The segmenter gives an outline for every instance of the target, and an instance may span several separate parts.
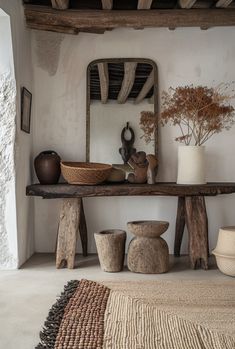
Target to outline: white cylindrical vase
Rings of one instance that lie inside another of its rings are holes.
[[[206,184],[205,173],[205,146],[179,146],[178,151],[178,169],[177,184],[190,184],[194,185],[199,184]]]

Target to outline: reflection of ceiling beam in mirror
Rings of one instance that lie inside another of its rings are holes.
[[[122,104],[125,103],[134,84],[135,79],[135,75],[137,64],[137,62],[125,62],[124,65],[124,76],[119,94],[118,95],[117,101]]]
[[[234,0],[218,0],[216,4],[216,7],[225,8],[229,6],[233,1]]]
[[[149,101],[148,99],[149,104],[154,104],[154,94],[149,98]]]
[[[152,70],[143,86],[136,99],[135,98],[135,103],[137,104],[141,102],[146,96],[152,87],[153,87],[154,83],[154,69],[152,69]]]
[[[181,8],[183,8],[187,9],[192,8],[194,4],[195,4],[197,0],[180,0],[178,1]]]
[[[106,62],[102,62],[104,63],[98,63],[98,68],[100,84],[101,97],[101,101],[103,104],[107,103],[109,90],[109,80],[108,63]]]
[[[51,3],[52,7],[57,9],[64,10],[68,9],[68,1],[66,0],[51,0]],[[23,1],[26,2],[28,1]]]
[[[138,5],[137,7],[139,10],[144,9],[150,9],[152,4],[152,0],[138,0]]]
[[[113,6],[113,0],[101,0],[102,2],[102,6],[103,10],[111,10]]]

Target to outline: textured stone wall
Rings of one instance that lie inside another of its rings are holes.
[[[12,78],[8,74],[0,75],[0,268],[14,268],[16,265],[16,256],[13,255],[9,248],[9,235],[7,231],[6,218],[6,210],[7,198],[9,187],[15,184],[14,148],[15,134],[15,122],[16,112],[15,108],[16,104],[16,93],[15,84]],[[16,212],[12,212],[13,218]]]

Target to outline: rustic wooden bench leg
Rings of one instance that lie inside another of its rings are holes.
[[[194,270],[198,265],[205,269],[208,269],[208,221],[206,209],[205,200],[203,196],[195,196],[191,197],[185,197],[186,220],[186,224],[188,229],[189,237],[189,253],[191,266]]]
[[[183,197],[179,197],[178,200],[178,204],[176,221],[175,232],[174,253],[174,255],[177,257],[181,256],[180,255],[180,250],[183,236],[185,225],[185,198]]]
[[[62,268],[66,266],[70,269],[74,269],[75,254],[76,252],[77,234],[80,222],[81,200],[80,198],[75,198],[73,199],[63,199],[63,202],[60,213],[60,220],[59,225],[57,242],[56,263],[56,268]]]
[[[80,222],[79,229],[82,246],[83,254],[84,257],[88,255],[87,250],[87,228],[85,216],[83,202],[81,199],[81,205]]]

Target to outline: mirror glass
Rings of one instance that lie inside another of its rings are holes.
[[[94,61],[88,66],[87,79],[87,161],[94,162],[99,162],[125,166],[130,156],[137,151],[143,151],[147,154],[157,154],[157,101],[158,97],[157,92],[157,67],[155,63],[148,59],[104,59]]]

